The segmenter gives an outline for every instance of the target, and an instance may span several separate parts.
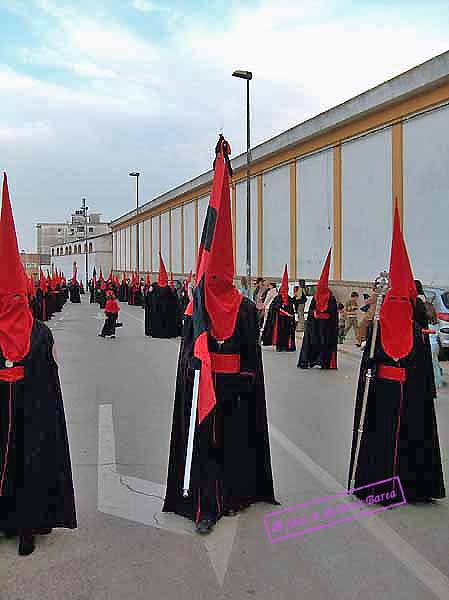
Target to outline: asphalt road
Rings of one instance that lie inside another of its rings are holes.
[[[103,320],[97,305],[67,305],[59,319],[51,322],[57,345],[74,472],[79,526],[75,532],[59,530],[45,538],[39,538],[36,551],[30,558],[17,558],[14,542],[0,538],[0,600],[195,599],[260,599],[343,600],[391,598],[398,600],[449,598],[449,500],[423,506],[406,505],[357,519],[270,545],[264,526],[264,516],[275,509],[269,505],[256,505],[235,518],[224,518],[208,538],[197,537],[189,520],[160,513],[166,474],[178,345],[178,340],[152,340],[143,335],[143,309],[124,305],[120,316],[124,324],[114,341],[96,337]],[[341,492],[347,478],[358,356],[341,352],[338,372],[304,371],[296,370],[296,356],[278,354],[269,349],[263,349],[276,495],[284,508]],[[448,484],[449,396],[445,391],[437,400],[437,414],[446,480]]]

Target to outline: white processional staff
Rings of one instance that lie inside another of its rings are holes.
[[[384,271],[376,278],[374,286],[374,292],[377,297],[377,300],[369,355],[369,359],[373,359],[375,351],[380,316],[380,312],[384,298],[388,291],[390,285],[388,273]],[[355,479],[360,449],[361,441],[364,430],[365,417],[368,397],[372,379],[375,377],[371,363],[367,371],[364,390],[360,418],[357,430],[357,441],[350,481],[350,492],[355,486]]]
[[[183,497],[188,497],[189,493],[190,485],[194,438],[198,405],[200,370],[194,370],[194,380],[191,409],[186,457],[184,478],[183,487]]]

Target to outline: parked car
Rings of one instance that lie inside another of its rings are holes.
[[[429,287],[425,287],[424,290],[425,295],[428,301],[432,303],[438,315],[440,332],[439,334],[440,348],[440,359],[444,360],[449,358],[449,290],[444,288]]]

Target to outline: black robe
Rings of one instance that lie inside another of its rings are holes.
[[[380,324],[373,363],[376,372],[379,364],[405,368],[406,380],[402,387],[401,382],[379,378],[376,373],[371,385],[368,400],[354,487],[359,487],[398,475],[407,500],[421,499],[425,497],[438,498],[445,498],[445,491],[433,394],[433,370],[426,355],[429,350],[425,344],[421,327],[415,321],[413,349],[409,355],[397,363],[384,352],[380,340]],[[369,352],[372,333],[370,331],[361,364],[355,408],[353,435],[349,474],[350,479],[353,464],[364,389],[369,360]],[[362,500],[369,494],[377,494],[371,487],[356,493]],[[398,418],[401,413],[397,452],[395,462],[395,452]],[[353,486],[348,480],[348,488]]]
[[[179,355],[166,494],[163,511],[176,513],[195,521],[206,515],[216,522],[222,515],[224,510],[239,510],[255,502],[277,503],[274,493],[268,432],[264,381],[257,313],[254,303],[244,298],[240,307],[234,334],[219,347],[216,341],[209,335],[209,348],[211,352],[240,355],[240,374],[214,374],[217,405],[196,430],[194,441],[190,495],[187,499],[183,498],[182,491],[188,431],[192,398],[194,373],[191,367],[193,352],[193,326],[191,317],[185,317],[184,332]]]
[[[338,321],[338,312],[337,303],[335,297],[331,295],[328,305],[327,311],[330,315],[330,319],[316,319],[314,315],[316,308],[316,302],[314,297],[311,303],[308,312],[308,317],[305,326],[304,336],[297,367],[304,369],[318,365],[325,369],[337,369],[337,363]]]
[[[76,284],[71,284],[69,289],[70,297],[70,301],[73,303],[81,303],[80,294],[80,288],[78,283],[74,283]]]
[[[262,344],[268,346],[275,345],[278,352],[296,352],[296,342],[295,335],[296,325],[293,299],[289,295],[287,304],[283,304],[280,293],[270,304],[268,315],[262,335]],[[282,313],[287,313],[291,315],[290,317]]]
[[[174,338],[179,336],[179,307],[176,293],[168,286],[163,287],[153,284],[145,297],[145,335],[157,338]]]
[[[12,425],[5,482],[0,503],[0,529],[42,529],[58,527],[76,528],[76,516],[70,457],[64,409],[57,366],[52,356],[53,336],[48,327],[39,321],[35,321],[32,332],[30,352],[19,365],[24,366],[24,380],[11,384],[0,381],[0,472],[3,472],[6,448],[8,443],[9,415],[9,399],[12,406]],[[5,369],[5,361],[0,352],[0,369]]]
[[[127,302],[128,298],[128,286],[127,284],[122,282],[120,285],[118,294],[118,298],[120,302]]]
[[[101,332],[101,336],[105,337],[106,336],[115,336],[116,330],[116,325],[118,317],[118,313],[105,312],[105,321]]]

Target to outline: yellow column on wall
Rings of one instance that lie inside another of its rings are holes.
[[[231,203],[232,221],[233,243],[233,250],[234,266],[236,262],[236,184],[232,182],[232,186]]]
[[[289,274],[292,279],[296,279],[297,275],[297,214],[296,216],[297,209],[296,196],[297,192],[296,161],[290,164],[290,265]]]
[[[333,280],[341,280],[342,274],[342,159],[341,144],[339,144],[334,147],[333,154],[333,167],[334,184],[333,188],[334,194],[334,224],[333,261],[334,271]]]
[[[184,260],[185,260],[184,255],[184,205],[181,205],[181,271],[184,275],[185,271],[185,267]]]
[[[174,271],[173,270],[172,263],[172,212],[170,209],[169,214],[169,264],[170,272]]]
[[[161,215],[158,215],[157,220],[158,218],[158,250],[160,254],[162,250],[161,242],[162,222]],[[164,263],[166,259],[164,256]]]
[[[142,232],[142,244],[140,249],[140,244],[139,247],[140,251],[142,255],[142,271],[144,272],[146,271],[145,266],[145,220],[141,222]]]
[[[130,252],[129,257],[129,267],[131,271],[132,269],[132,255],[133,251],[132,246],[132,225],[130,225],[128,229],[129,233],[129,248]]]
[[[198,254],[198,201],[196,198],[194,201],[194,224],[195,232],[194,230],[195,246],[195,263],[197,262]]]
[[[153,218],[151,218],[150,221],[150,272],[153,273]]]
[[[402,121],[393,125],[392,130],[392,188],[393,210],[394,213],[395,199],[397,197],[401,226],[403,226],[404,207],[403,200],[403,126]]]
[[[258,216],[258,276],[261,277],[263,276],[263,175],[257,175],[257,184]]]

